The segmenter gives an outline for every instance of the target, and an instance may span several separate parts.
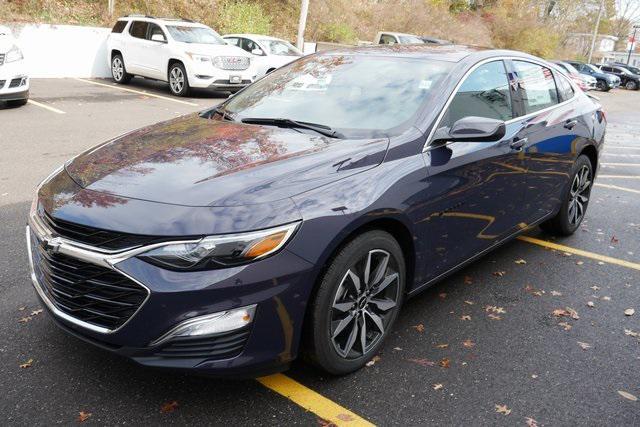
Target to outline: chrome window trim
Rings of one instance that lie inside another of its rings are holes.
[[[558,67],[553,67],[552,64],[547,63],[533,59],[514,56],[500,56],[496,57],[487,58],[478,62],[468,69],[457,84],[438,115],[429,133],[422,150],[423,153],[431,150],[431,144],[433,136],[450,104],[457,93],[460,87],[466,80],[472,72],[482,65],[490,62],[499,61],[514,60],[532,63],[552,70]],[[574,89],[574,96],[567,100],[549,107],[505,121],[505,124],[510,124],[559,107],[573,101],[577,97],[576,87],[570,79],[567,79]]]

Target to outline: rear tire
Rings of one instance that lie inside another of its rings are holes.
[[[123,58],[121,54],[115,54],[112,58],[111,65],[111,69],[112,77],[115,82],[120,84],[124,84],[128,83],[131,79],[132,75],[127,73]]]
[[[176,62],[169,67],[168,76],[169,86],[171,93],[176,96],[183,97],[187,96],[190,90],[190,88],[187,75],[186,70],[182,63]]]
[[[360,369],[378,352],[397,318],[403,300],[406,274],[403,253],[399,244],[390,234],[380,230],[373,230],[360,235],[345,245],[333,260],[324,274],[314,297],[309,307],[309,315],[305,337],[308,343],[306,356],[315,364],[326,372],[336,375],[343,375]]]
[[[589,158],[585,155],[580,155],[574,164],[572,170],[570,184],[563,199],[561,208],[556,216],[539,225],[542,229],[552,234],[563,236],[567,236],[572,234],[576,231],[586,214],[592,186],[593,182],[593,168]]]
[[[638,84],[634,81],[627,81],[626,85],[625,83],[625,88],[628,90],[638,90]]]

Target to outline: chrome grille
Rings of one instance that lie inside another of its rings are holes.
[[[250,63],[250,58],[246,57],[238,56],[219,56],[214,58],[214,64],[215,66],[224,70],[245,70],[249,67]]]
[[[134,315],[147,298],[148,292],[144,287],[120,273],[109,268],[99,266],[59,253],[48,253],[40,241],[32,231],[31,236],[31,251],[34,273],[42,290],[51,304],[60,311],[78,320],[110,330],[115,330],[121,326]]]

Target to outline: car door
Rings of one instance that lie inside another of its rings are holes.
[[[528,224],[534,223],[553,213],[559,204],[572,167],[575,148],[580,137],[589,137],[589,128],[576,107],[574,86],[562,75],[541,64],[523,60],[514,60],[507,63],[517,80],[518,94],[521,117],[516,120],[520,129],[516,135],[523,144],[523,158],[526,171],[526,190],[525,201],[521,208],[526,217],[524,222]]]
[[[424,157],[428,172],[422,206],[415,212],[420,233],[427,243],[429,280],[439,276],[461,263],[492,247],[515,232],[523,218],[520,208],[525,198],[525,177],[519,143],[514,136],[518,132],[517,124],[512,122],[515,112],[513,99],[514,91],[502,60],[495,60],[482,64],[469,73],[450,100],[436,125],[437,129],[449,128],[459,119],[470,116],[486,117],[505,121],[506,133],[500,140],[492,142],[477,141],[461,142],[427,142]]]
[[[142,21],[133,21],[129,28],[129,37],[126,43],[126,48],[124,54],[124,60],[128,72],[145,76],[147,75],[146,68],[144,65],[145,48],[147,44],[146,40],[148,27],[148,22]]]
[[[152,23],[148,23],[147,31],[144,43],[144,47],[141,52],[142,57],[141,61],[150,77],[167,80],[168,49],[167,36],[158,24]],[[153,35],[161,37],[165,41],[152,40]]]

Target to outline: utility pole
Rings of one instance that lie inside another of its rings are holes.
[[[114,12],[115,4],[115,0],[108,0],[108,14],[111,18],[113,16]]]
[[[595,48],[596,40],[598,33],[599,26],[603,11],[604,7],[604,0],[601,0],[599,7],[598,14],[593,33],[592,38],[590,49],[589,51],[587,63],[591,63],[592,59],[593,52]]]
[[[630,61],[631,54],[633,50],[636,38],[636,33],[638,28],[640,28],[640,25],[636,25],[633,25],[633,30],[634,28],[633,35],[631,38],[630,43],[627,60],[626,62],[627,64],[628,65]]]
[[[306,22],[308,13],[309,4],[309,0],[301,0],[301,6],[296,44],[298,49],[302,51],[304,47],[304,34],[306,26]]]

